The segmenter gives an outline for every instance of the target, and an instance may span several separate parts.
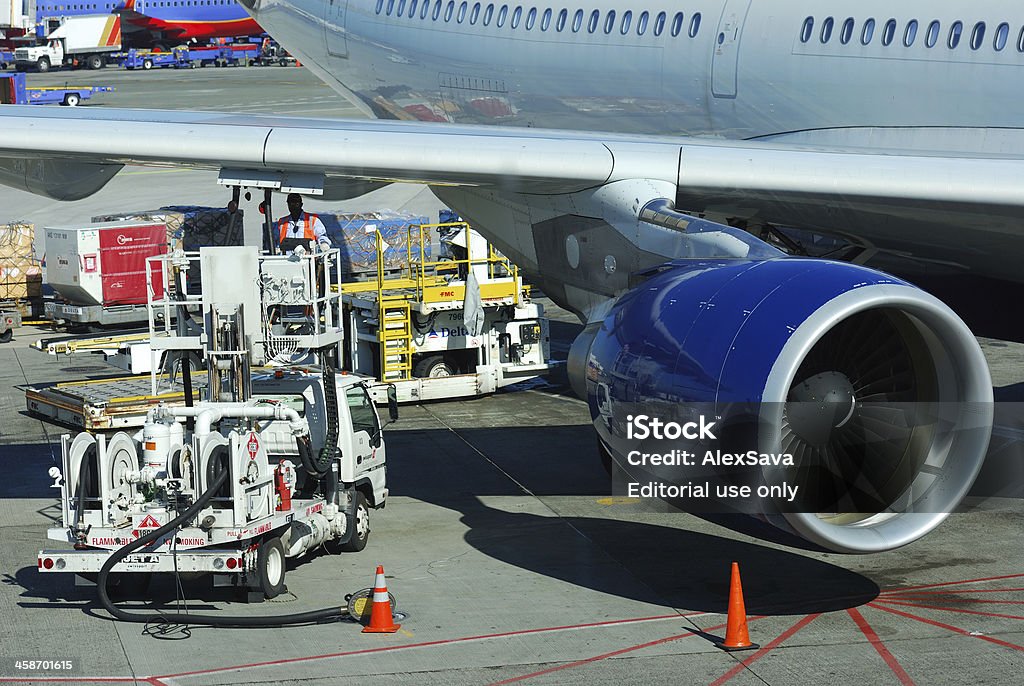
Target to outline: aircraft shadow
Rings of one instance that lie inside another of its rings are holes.
[[[605,509],[598,501],[609,497],[609,481],[597,458],[591,427],[533,427],[523,428],[469,429],[458,432],[468,442],[442,453],[434,448],[443,438],[437,430],[391,432],[389,449],[403,458],[388,463],[391,495],[408,496],[459,512],[467,531],[465,541],[480,552],[510,565],[608,595],[687,610],[721,612],[727,607],[730,563],[740,562],[748,612],[752,614],[801,614],[839,610],[864,604],[879,595],[879,585],[858,573],[797,553],[724,536],[690,530],[698,522],[684,513],[646,514],[630,504],[608,500],[607,516],[576,515],[567,513],[584,508],[599,511]],[[518,483],[563,516],[506,511],[485,504],[487,495],[526,495]],[[754,525],[751,531],[765,534],[770,527]],[[588,496],[593,499],[565,500],[564,496]],[[718,516],[717,521],[733,525],[733,520]]]

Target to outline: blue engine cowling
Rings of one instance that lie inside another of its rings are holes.
[[[762,512],[768,520],[818,545],[841,552],[871,552],[894,548],[915,540],[939,524],[965,495],[984,461],[992,419],[992,390],[987,364],[973,335],[959,317],[937,299],[898,278],[851,264],[808,259],[785,258],[765,260],[680,260],[663,265],[641,284],[618,299],[602,322],[590,324],[572,348],[569,373],[578,392],[585,391],[601,444],[620,465],[630,445],[623,433],[627,414],[638,410],[667,420],[684,416],[686,406],[716,407],[720,418],[732,407],[755,405],[761,414],[757,446],[763,453],[799,449],[802,438],[813,434],[821,416],[801,417],[795,401],[845,393],[851,408],[867,408],[869,399],[930,403],[946,407],[941,428],[918,432],[904,444],[899,467],[866,461],[856,469],[883,469],[887,487],[900,493],[884,511],[849,514]]]

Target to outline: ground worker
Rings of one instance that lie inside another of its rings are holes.
[[[293,251],[299,244],[308,249],[310,241],[316,241],[321,250],[329,250],[332,246],[324,225],[317,215],[305,212],[302,208],[302,196],[296,193],[292,193],[287,196],[287,202],[289,214],[280,218],[277,223],[279,246],[282,253]]]

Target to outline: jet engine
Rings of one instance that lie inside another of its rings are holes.
[[[666,420],[685,419],[694,406],[712,407],[718,426],[755,425],[749,446],[763,453],[791,453],[802,490],[846,506],[812,511],[784,511],[765,506],[760,517],[819,546],[839,552],[862,553],[887,550],[910,543],[936,527],[960,502],[977,476],[987,450],[992,420],[992,390],[987,364],[971,331],[950,309],[934,297],[897,278],[858,266],[821,260],[784,258],[760,260],[675,260],[641,275],[645,280],[618,298],[603,319],[588,326],[573,346],[568,368],[575,387],[586,395],[602,447],[620,466],[634,442],[626,437],[627,418],[639,412]],[[756,422],[735,421],[748,416],[754,406]]]

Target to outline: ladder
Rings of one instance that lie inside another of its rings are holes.
[[[411,309],[408,299],[404,296],[386,296],[382,294],[379,300],[378,337],[381,360],[381,381],[405,380],[411,378],[412,370],[412,348]]]

